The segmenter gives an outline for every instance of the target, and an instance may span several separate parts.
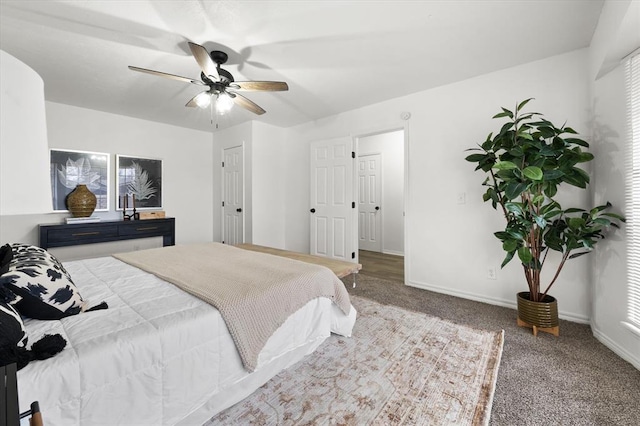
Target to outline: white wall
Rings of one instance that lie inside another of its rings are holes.
[[[596,157],[592,180],[594,203],[601,204],[610,200],[618,212],[627,213],[629,206],[625,206],[625,162],[628,155],[629,130],[627,126],[627,111],[624,70],[619,60],[640,46],[640,2],[606,2],[590,50],[590,67],[593,116],[592,149]],[[640,369],[640,336],[621,324],[627,317],[628,292],[627,283],[627,226],[623,227],[598,245],[592,265],[593,297],[592,328],[596,337],[624,358]],[[627,24],[635,29],[635,37],[627,38]],[[632,16],[636,19],[635,23],[627,22]]]
[[[224,149],[239,146],[243,146],[244,176],[244,242],[279,248],[285,248],[285,206],[285,201],[287,197],[284,171],[288,166],[286,159],[286,129],[281,128],[258,122],[247,122],[236,126],[218,131],[214,135],[215,150],[223,151]],[[215,165],[214,175],[222,177],[222,170],[219,161]],[[214,196],[222,198],[222,185],[213,189],[218,193]]]
[[[286,216],[285,212],[287,195],[285,185],[285,174],[281,172],[288,167],[286,160],[285,149],[286,130],[259,122],[253,122],[252,161],[253,166],[252,170],[253,176],[252,194],[253,222],[253,243],[261,245],[279,248],[285,248],[285,224]]]
[[[381,153],[382,163],[381,173],[382,179],[382,202],[381,206],[382,220],[382,252],[387,254],[404,255],[404,130],[399,130],[360,137],[357,141],[358,156]]]
[[[111,153],[111,211],[93,213],[104,218],[119,218],[120,214],[114,210],[115,200],[115,154],[163,159],[163,208],[168,216],[176,218],[176,243],[212,241],[213,235],[213,166],[212,137],[210,133],[173,126],[56,103],[46,102],[49,148],[81,150]],[[47,215],[19,216],[0,216],[0,242],[20,241],[38,244],[36,229],[39,223],[62,223],[69,213],[52,213]],[[90,245],[59,250],[55,252],[63,259],[105,254],[105,250],[113,250],[112,246]],[[119,244],[117,250],[130,250],[135,246],[146,247],[148,242],[133,240]],[[1,178],[11,180],[15,185],[19,184],[15,177],[2,174]],[[161,244],[160,239],[153,244]]]
[[[499,267],[504,253],[492,233],[504,227],[501,216],[481,201],[483,175],[474,171],[471,163],[464,162],[465,149],[483,141],[489,132],[500,128],[501,122],[491,119],[501,106],[512,107],[519,101],[531,97],[537,98],[531,105],[532,110],[544,112],[547,118],[562,125],[564,121],[588,137],[589,123],[588,57],[586,49],[576,51],[485,75],[453,84],[395,99],[292,128],[288,143],[294,156],[287,162],[308,164],[308,141],[350,135],[360,135],[405,126],[399,115],[405,110],[413,114],[407,127],[409,146],[407,211],[405,221],[407,240],[406,244],[407,284],[506,306],[515,306],[515,292],[527,290],[521,268],[514,262],[498,272],[497,280],[486,279],[488,266]],[[559,298],[560,314],[564,318],[587,322],[591,305],[587,256],[569,262],[551,294]],[[308,168],[287,168],[290,198],[287,222],[287,249],[309,250],[308,228],[309,181]],[[564,195],[567,202],[585,206],[588,201],[588,194],[569,194]],[[457,195],[466,192],[466,205],[457,205]]]
[[[0,179],[0,215],[9,215],[43,213],[49,211],[51,194],[49,183],[46,119],[43,81],[37,73],[16,58],[0,50],[0,172],[3,179]]]

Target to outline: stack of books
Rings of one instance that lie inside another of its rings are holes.
[[[102,218],[98,217],[69,217],[67,218],[66,219],[66,224],[83,224],[100,222]]]

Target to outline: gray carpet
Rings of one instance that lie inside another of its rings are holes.
[[[490,425],[640,425],[640,372],[594,338],[589,326],[560,320],[560,338],[541,332],[536,339],[530,330],[516,327],[516,310],[486,304],[405,286],[399,282],[388,281],[361,274],[358,278],[358,286],[353,290],[350,276],[343,280],[350,293],[384,303],[422,312],[461,324],[489,330],[505,329],[505,341],[491,416]]]

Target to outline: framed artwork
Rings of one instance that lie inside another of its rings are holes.
[[[117,210],[122,210],[126,196],[127,210],[132,210],[135,196],[135,209],[158,209],[162,208],[162,160],[127,156],[123,155],[117,155],[117,195],[116,202]]]
[[[84,184],[96,197],[97,201],[95,211],[108,211],[110,195],[109,187],[110,177],[110,154],[104,153],[69,150],[50,149],[50,171],[53,211],[68,211],[66,204],[66,197],[80,184]]]

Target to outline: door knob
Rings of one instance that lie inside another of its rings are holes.
[[[377,211],[381,209],[380,208],[379,206],[375,206],[375,210]]]
[[[242,212],[242,208],[238,208],[237,207],[236,212],[240,212],[238,213]]]
[[[315,208],[311,208],[310,211],[311,213],[315,213],[316,211],[316,209]]]

